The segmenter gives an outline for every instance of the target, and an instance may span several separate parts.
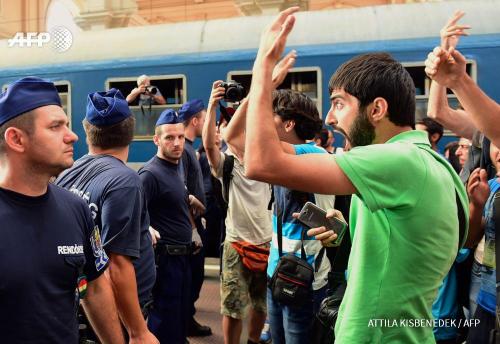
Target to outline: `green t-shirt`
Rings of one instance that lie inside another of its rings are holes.
[[[407,131],[393,137],[386,143],[354,148],[349,152],[335,157],[337,162],[359,192],[352,198],[350,221],[352,248],[348,266],[348,286],[340,310],[335,330],[336,344],[349,343],[434,343],[431,307],[438,289],[457,255],[459,236],[455,188],[458,190],[468,223],[468,202],[464,187],[450,165],[443,158],[432,152],[425,131]]]

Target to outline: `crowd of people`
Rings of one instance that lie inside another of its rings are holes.
[[[317,332],[326,331],[329,343],[496,343],[497,282],[495,233],[498,221],[500,183],[496,175],[500,167],[500,105],[487,96],[466,73],[465,59],[457,49],[460,36],[467,34],[469,26],[458,24],[464,13],[457,11],[441,30],[441,45],[428,54],[425,71],[431,80],[427,118],[415,121],[415,86],[407,70],[387,53],[372,53],[356,56],[339,67],[329,80],[330,107],[324,123],[345,135],[344,150],[333,151],[334,132],[324,127],[315,103],[301,92],[278,88],[299,56],[292,50],[282,58],[288,36],[294,27],[296,6],[283,11],[263,32],[247,97],[233,107],[221,106],[226,92],[221,79],[213,82],[207,107],[199,98],[188,101],[177,111],[167,108],[157,119],[153,140],[158,152],[136,172],[126,165],[136,123],[128,104],[137,99],[145,104],[166,102],[144,74],[127,98],[117,89],[89,93],[83,126],[89,153],[73,161],[73,144],[79,138],[70,130],[55,84],[33,76],[12,82],[0,96],[0,258],[0,341],[8,343],[75,343],[84,340],[106,343],[188,343],[188,336],[210,336],[212,329],[195,321],[196,306],[204,278],[204,259],[210,230],[224,226],[221,248],[220,292],[223,336],[225,344],[240,344],[244,319],[248,317],[248,344],[268,342],[262,335],[265,323],[273,343],[317,344]],[[349,224],[348,232],[341,241],[340,233],[324,226],[310,228],[297,219],[302,208],[310,203],[326,211],[323,220]],[[342,298],[335,321],[318,328],[315,316],[333,294]],[[437,146],[446,128],[460,138],[447,146],[443,156]],[[461,109],[450,108],[445,89],[450,88],[460,101]],[[200,137],[203,145],[196,151],[193,143]],[[87,322],[89,331],[82,331],[83,322]],[[342,257],[349,265],[339,267]]]

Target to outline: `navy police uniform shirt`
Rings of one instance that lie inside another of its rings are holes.
[[[84,199],[90,209],[95,223],[100,229],[103,245],[106,251],[126,256],[133,258],[140,304],[142,305],[149,300],[155,280],[154,254],[149,229],[149,220],[141,181],[137,173],[125,165],[121,160],[109,155],[85,155],[74,163],[73,167],[65,171],[57,178],[56,183]]]
[[[170,162],[155,156],[142,167],[139,171],[139,175],[142,181],[147,200],[151,226],[159,232],[161,237],[161,241],[167,244],[178,245],[189,245],[192,240],[192,228],[189,218],[188,196],[187,191],[179,172],[179,165]]]
[[[200,165],[196,156],[196,152],[193,146],[193,142],[187,139],[186,139],[183,153],[182,158],[183,169],[185,185],[186,185],[189,193],[197,198],[201,202],[206,206],[205,192],[204,187],[203,181],[203,177]]]
[[[86,281],[92,281],[103,273],[107,265],[107,258],[100,243],[99,234],[92,221],[88,207],[84,202],[67,191],[54,185],[49,185],[46,193],[40,196],[32,197],[0,188],[0,339],[1,343],[78,343],[78,324],[76,313],[78,304],[77,283],[79,277],[86,276]]]

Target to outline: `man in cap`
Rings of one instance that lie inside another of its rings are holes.
[[[159,232],[160,238],[156,246],[157,264],[157,278],[153,293],[153,307],[149,315],[148,324],[151,330],[162,343],[182,344],[186,343],[187,322],[189,315],[188,309],[191,296],[191,270],[189,256],[194,252],[192,243],[194,223],[189,210],[188,193],[180,173],[179,164],[184,148],[184,125],[175,111],[168,109],[161,114],[156,124],[154,142],[158,148],[156,155],[139,170],[139,175],[143,183],[152,227]],[[201,246],[201,242],[197,241],[196,246]]]
[[[149,220],[140,178],[136,172],[125,165],[129,151],[129,145],[133,138],[135,121],[123,96],[119,90],[113,89],[106,92],[96,92],[88,95],[86,115],[83,124],[90,153],[76,161],[73,167],[63,172],[56,180],[56,184],[67,189],[83,198],[88,204],[95,222],[101,233],[101,238],[106,254],[110,257],[109,272],[119,314],[131,340],[143,343],[159,343],[148,329],[141,310],[151,300],[151,291],[155,281],[155,269],[153,248],[149,231]]]
[[[84,201],[64,189],[49,183],[50,179],[73,165],[73,143],[79,138],[68,128],[68,120],[62,108],[59,96],[53,83],[34,77],[27,77],[12,83],[0,97],[0,217],[2,221],[0,247],[0,332],[3,343],[78,343],[78,323],[75,310],[80,299],[95,330],[103,343],[123,343],[123,338],[109,280],[103,275],[109,261],[101,245],[99,228],[94,226],[89,208]]]
[[[184,122],[185,146],[182,158],[182,165],[184,173],[184,177],[188,192],[198,200],[206,207],[205,189],[203,182],[203,176],[200,164],[193,146],[195,139],[201,137],[203,125],[205,120],[206,112],[203,101],[199,99],[194,99],[184,103],[179,112],[180,119]],[[207,336],[212,334],[210,327],[199,324],[194,317],[196,312],[195,303],[198,300],[204,279],[204,261],[205,253],[203,247],[198,254],[191,256],[192,280],[192,291],[190,308],[191,316],[188,326],[188,336]],[[201,222],[201,213],[192,207],[195,212],[195,221],[197,230],[204,245],[206,242],[206,231]]]

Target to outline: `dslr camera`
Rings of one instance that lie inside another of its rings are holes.
[[[151,86],[146,86],[145,91],[145,93],[148,93],[154,95],[158,92],[158,88],[154,86],[153,86],[149,85]]]
[[[228,102],[237,102],[242,100],[245,96],[245,89],[241,84],[234,81],[230,81],[228,82],[224,82],[219,85],[219,87],[224,87],[225,91],[224,96],[224,100]]]

